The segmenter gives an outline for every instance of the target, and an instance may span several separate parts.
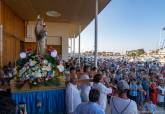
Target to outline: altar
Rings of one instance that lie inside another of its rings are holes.
[[[58,88],[60,89],[43,90],[26,91],[24,92],[13,92],[12,94],[12,98],[15,102],[18,107],[18,104],[22,102],[26,104],[26,108],[27,114],[65,114],[65,89],[63,88]]]

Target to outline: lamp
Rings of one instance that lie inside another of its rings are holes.
[[[54,17],[60,17],[61,15],[62,14],[56,11],[47,11],[46,14],[47,16]]]

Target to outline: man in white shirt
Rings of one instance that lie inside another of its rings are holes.
[[[102,109],[98,103],[100,95],[100,92],[96,89],[91,89],[89,95],[89,102],[84,102],[79,105],[76,109],[74,113],[75,114],[105,114],[105,113]]]
[[[159,82],[160,85],[158,87],[158,105],[161,107],[165,107],[165,87],[164,80],[162,79],[160,79],[160,84]]]
[[[96,74],[93,79],[94,84],[93,84],[92,88],[95,89],[99,90],[100,93],[99,104],[104,111],[105,111],[107,102],[107,95],[112,93],[112,89],[111,88],[107,88],[103,83],[103,76],[100,74]]]
[[[68,83],[66,90],[66,104],[67,114],[72,114],[76,108],[81,102],[80,92],[77,87],[77,78],[76,77],[72,77],[71,79],[70,77],[70,83]]]
[[[69,74],[66,78],[66,82],[67,81],[71,80],[69,79],[72,78],[76,77],[77,79],[77,75],[75,67],[71,67],[70,70]]]
[[[136,102],[132,100],[127,97],[127,93],[129,89],[129,85],[128,84],[125,80],[122,80],[117,83],[118,91],[118,97],[115,96],[111,97],[110,104],[110,110],[111,114],[138,114],[137,106]]]
[[[90,82],[88,83],[84,83],[80,85],[81,92],[81,96],[82,102],[88,102],[89,100],[89,98],[88,98],[91,87],[91,83]],[[84,72],[80,77],[79,79],[82,80],[89,80],[90,78],[89,79],[90,67],[88,66],[84,66]]]

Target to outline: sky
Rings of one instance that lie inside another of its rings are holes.
[[[108,51],[119,52],[123,53],[127,50],[131,50],[135,49],[144,48],[145,50],[146,51],[158,48],[159,46],[160,39],[165,39],[165,31],[162,30],[163,27],[165,27],[165,0],[112,0],[98,16],[98,51]],[[94,19],[81,33],[81,52],[86,51],[94,50]],[[78,38],[76,38],[76,53],[78,50]]]

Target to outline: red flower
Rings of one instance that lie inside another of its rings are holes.
[[[56,50],[51,46],[47,48],[47,52],[49,53],[53,51],[54,50]]]
[[[26,49],[26,53],[31,53],[32,52],[32,48],[31,47]]]

